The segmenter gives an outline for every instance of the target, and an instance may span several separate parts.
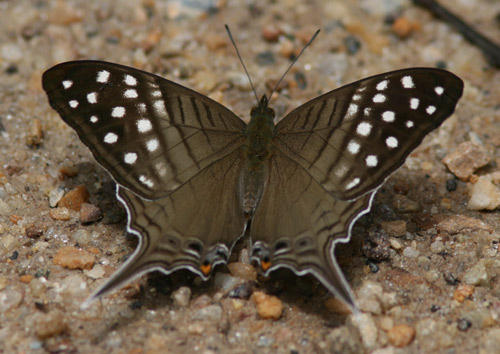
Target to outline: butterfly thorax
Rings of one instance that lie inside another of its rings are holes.
[[[267,96],[263,95],[258,105],[253,107],[251,111],[251,119],[246,129],[247,142],[246,145],[247,158],[250,165],[256,167],[261,164],[271,156],[271,148],[274,131],[274,111],[268,107],[268,101]]]

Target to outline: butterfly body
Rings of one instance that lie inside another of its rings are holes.
[[[236,242],[243,236],[249,236],[251,258],[265,275],[281,267],[287,268],[299,275],[313,274],[330,292],[355,309],[354,296],[335,259],[335,244],[349,242],[352,227],[357,219],[368,212],[377,190],[431,130],[436,129],[453,111],[463,89],[462,80],[447,71],[429,68],[410,68],[372,76],[336,89],[305,103],[274,124],[274,114],[265,95],[252,110],[250,122],[246,124],[231,111],[206,96],[150,73],[121,65],[99,61],[75,61],[57,65],[44,73],[42,83],[51,105],[75,131],[117,183],[117,197],[127,211],[127,230],[139,238],[139,246],[123,266],[100,288],[92,295],[91,300],[117,288],[147,272],[158,270],[167,274],[180,269],[187,269],[207,280],[216,265],[226,263]]]

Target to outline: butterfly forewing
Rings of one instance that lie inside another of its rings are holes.
[[[396,169],[402,164],[407,156],[422,140],[428,132],[438,127],[454,110],[456,104],[462,93],[463,85],[461,80],[449,72],[437,69],[423,68],[415,68],[386,73],[361,80],[325,94],[299,107],[277,124],[276,146],[307,170],[327,191],[342,199],[353,199],[375,189]]]
[[[229,110],[205,96],[155,75],[132,68],[115,64],[97,61],[78,61],[59,64],[45,72],[42,80],[43,86],[49,97],[50,104],[70,126],[74,128],[83,142],[90,148],[94,156],[111,174],[118,183],[144,198],[153,199],[164,196],[176,189],[205,167],[238,148],[243,143],[242,134],[245,124]]]

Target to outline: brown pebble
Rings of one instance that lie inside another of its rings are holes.
[[[408,18],[404,17],[398,17],[394,22],[392,26],[392,30],[395,34],[401,38],[406,38],[410,36],[415,30],[419,29],[420,25],[417,23],[409,20]]]
[[[78,173],[78,169],[76,166],[72,165],[64,165],[60,168],[59,172],[62,178],[71,177],[73,177],[77,175]]]
[[[387,336],[389,341],[393,346],[400,347],[404,347],[410,344],[413,340],[415,336],[415,329],[409,325],[401,324],[402,325],[397,325],[393,327],[387,332]]]
[[[453,297],[457,302],[463,303],[466,299],[471,297],[474,292],[475,287],[472,285],[464,284],[460,284],[454,292]]]
[[[22,282],[27,284],[30,283],[33,278],[34,277],[30,274],[26,274],[21,276],[20,275],[19,280]]]
[[[102,213],[99,207],[96,206],[92,204],[86,203],[84,203],[81,205],[79,218],[81,223],[84,224],[90,223],[98,220],[102,217]]]
[[[223,36],[219,34],[214,34],[212,33],[205,36],[204,39],[205,44],[210,51],[214,51],[226,47],[228,43],[228,40],[226,36]]]
[[[277,320],[281,317],[283,310],[283,305],[280,299],[274,296],[265,294],[266,293],[259,291],[255,291],[251,297],[252,301],[256,304],[257,308],[257,312],[260,317],[264,319],[272,319]]]
[[[63,315],[60,311],[55,310],[45,314],[40,314],[35,320],[35,332],[39,339],[44,339],[49,338],[60,334],[64,332],[67,328],[66,324],[64,320]]]
[[[262,36],[266,41],[271,42],[276,42],[282,33],[281,29],[276,26],[271,24],[272,25],[267,25],[262,28]]]
[[[38,238],[43,235],[44,231],[44,228],[39,225],[35,224],[29,224],[25,229],[25,233],[27,237],[32,238]]]
[[[95,256],[87,251],[79,249],[75,247],[70,246],[66,246],[59,249],[53,259],[53,263],[69,269],[91,269],[95,262]]]
[[[234,262],[229,264],[228,263],[228,268],[231,273],[233,276],[247,280],[256,280],[257,278],[257,273],[254,267],[248,264],[246,264],[239,262]]]
[[[22,217],[14,214],[11,214],[9,218],[12,223],[16,225],[17,225],[20,220],[22,220]]]
[[[159,42],[162,36],[162,31],[157,28],[156,28],[152,30],[146,35],[146,38],[142,41],[141,46],[145,52],[148,52],[152,50]]]
[[[469,217],[462,215],[451,215],[444,220],[438,223],[436,227],[438,231],[450,234],[455,234],[463,232],[468,232],[482,230],[490,232],[493,232],[493,228],[487,224],[480,220],[475,218]]]
[[[406,234],[406,221],[402,220],[397,220],[393,221],[381,222],[381,226],[383,229],[389,236],[398,237],[402,236]]]
[[[30,146],[35,147],[40,145],[43,139],[43,132],[41,123],[39,119],[33,119],[31,122],[30,126],[29,131],[26,137],[26,142],[28,146]]]
[[[463,181],[468,181],[475,170],[488,164],[490,160],[489,154],[483,146],[468,141],[460,144],[456,150],[446,155],[442,161],[453,174]]]
[[[54,208],[49,210],[49,215],[52,219],[57,220],[65,221],[70,219],[71,217],[69,209],[65,208],[63,208],[57,207],[59,208]]]
[[[85,185],[79,185],[64,195],[58,203],[58,207],[63,207],[78,211],[80,210],[82,204],[86,202],[90,196]]]
[[[294,53],[295,55],[295,47],[292,41],[286,39],[280,43],[279,51],[280,55],[286,58],[291,58]]]
[[[324,303],[325,307],[331,312],[343,315],[348,315],[352,312],[348,306],[341,301],[336,298],[332,297],[327,299]]]

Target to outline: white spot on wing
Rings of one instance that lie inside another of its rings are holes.
[[[74,108],[78,107],[79,103],[77,100],[70,100],[69,102],[69,106],[72,108]]]
[[[358,109],[358,105],[354,103],[351,103],[348,108],[347,112],[347,116],[348,118],[351,117],[357,113]]]
[[[350,141],[347,146],[348,151],[352,154],[357,154],[359,152],[360,148],[360,144],[354,141]]]
[[[380,103],[385,102],[386,98],[386,96],[382,94],[379,93],[377,94],[373,97],[373,102],[376,103]]]
[[[366,122],[362,122],[357,126],[356,133],[362,136],[367,136],[370,134],[372,126],[370,123]]]
[[[96,81],[100,83],[106,83],[108,81],[110,74],[109,72],[105,70],[98,71]]]
[[[137,85],[137,79],[131,75],[130,74],[126,74],[124,78],[125,85],[126,84],[130,86],[134,86]]]
[[[146,109],[146,104],[144,103],[139,103],[138,105],[137,103],[137,108],[140,113],[145,114],[147,110]]]
[[[125,89],[124,96],[126,98],[137,98],[138,96],[138,94],[136,90],[134,89],[127,89],[126,91]]]
[[[367,166],[369,167],[373,167],[377,166],[378,162],[378,158],[374,155],[368,155],[365,160]]]
[[[92,92],[92,93],[87,94],[87,101],[92,104],[98,103],[97,102],[97,94],[96,92]]]
[[[159,162],[155,164],[155,168],[159,176],[160,175],[162,177],[166,176],[167,170],[164,162]]]
[[[434,88],[434,92],[435,91],[437,95],[442,95],[444,91],[444,88],[440,86],[438,86]]]
[[[112,117],[116,118],[120,118],[124,117],[125,113],[125,108],[121,106],[116,106],[118,107],[113,107],[111,114]]]
[[[97,123],[98,121],[98,117],[94,115],[93,114],[90,118],[90,122],[93,123]]]
[[[105,135],[104,140],[105,143],[110,144],[117,143],[115,142],[119,139],[118,138],[117,134],[110,132]]]
[[[352,96],[352,100],[356,100],[354,101],[359,100],[360,100],[362,96],[358,94],[356,94]]]
[[[412,77],[407,75],[408,76],[404,76],[401,80],[401,82],[404,88],[408,89],[416,87],[413,81]]]
[[[156,100],[153,105],[156,111],[159,115],[166,115],[166,111],[164,101],[162,100]]]
[[[338,169],[337,167],[334,173],[339,178],[341,178],[347,173],[348,169],[346,165],[344,164],[342,164],[338,166]]]
[[[408,128],[412,128],[414,126],[414,122],[410,120],[409,119],[406,123],[406,127]]]
[[[436,107],[432,105],[431,105],[427,107],[426,110],[427,114],[431,115],[436,111]]]
[[[64,88],[64,89],[68,89],[69,88],[73,85],[73,81],[69,80],[65,80],[61,82],[63,83],[62,84]]]
[[[154,186],[154,184],[152,180],[148,178],[144,175],[140,175],[139,177],[139,181],[145,185],[150,188],[153,188]]]
[[[150,139],[146,144],[146,148],[147,146],[148,151],[153,152],[158,149],[159,143],[157,139]]]
[[[152,91],[151,95],[156,98],[158,98],[162,96],[162,94],[160,90],[156,90]]]
[[[347,190],[351,189],[358,185],[360,181],[360,178],[356,177],[347,184],[346,187]]]
[[[392,111],[386,111],[382,113],[382,119],[386,122],[394,122],[395,118],[395,113]]]
[[[391,136],[387,138],[386,141],[385,140],[387,146],[392,149],[392,148],[396,148],[398,146],[398,142],[397,138]]]
[[[419,99],[417,98],[411,98],[410,101],[410,108],[414,110],[416,110],[418,108],[419,104]]]
[[[368,107],[364,108],[363,112],[365,116],[369,116],[371,112],[372,108]]]
[[[388,80],[384,80],[380,82],[376,85],[376,89],[380,91],[385,90],[388,86]]]
[[[140,133],[144,133],[150,131],[152,128],[152,124],[150,120],[148,119],[141,119],[137,121],[137,126],[138,130]]]
[[[134,164],[136,162],[137,158],[137,154],[133,152],[129,152],[124,155],[124,162],[128,164]]]

